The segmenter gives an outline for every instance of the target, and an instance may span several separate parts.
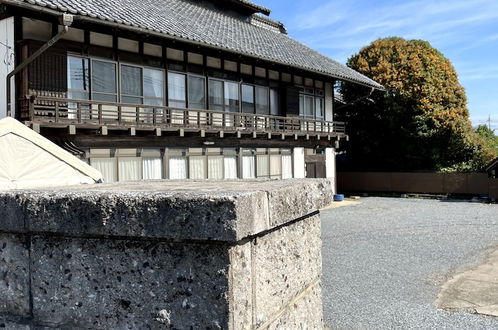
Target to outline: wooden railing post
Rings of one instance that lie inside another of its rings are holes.
[[[81,103],[77,102],[77,122],[80,123],[81,123],[82,118],[81,107]]]
[[[137,106],[135,109],[136,112],[135,117],[135,122],[136,120],[135,124],[138,125],[140,121],[140,107]]]
[[[29,99],[29,105],[28,103],[29,110],[28,108],[29,114],[29,118],[31,121],[34,120],[34,110],[36,98],[35,96],[31,96]]]
[[[55,108],[54,106],[55,114],[55,122],[59,122],[59,102],[57,101],[55,101]]]
[[[121,124],[122,120],[122,108],[119,104],[118,109],[118,123]]]
[[[103,124],[103,119],[102,108],[102,104],[98,104],[98,118],[99,124]]]

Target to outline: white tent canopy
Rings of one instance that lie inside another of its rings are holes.
[[[59,186],[81,184],[92,184],[103,180],[100,172],[21,123],[14,119],[8,117],[0,120],[0,190],[39,188],[54,186]]]

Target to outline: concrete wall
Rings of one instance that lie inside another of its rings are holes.
[[[275,329],[322,328],[320,226],[317,210],[331,202],[331,186],[328,180],[304,180],[258,181],[226,182],[163,181],[67,188],[42,191],[6,193],[0,195],[0,262],[0,323],[15,329],[142,329],[176,328],[181,329]]]
[[[337,175],[338,188],[340,192],[402,192],[406,193],[459,194],[489,194],[489,186],[491,182],[486,173],[420,173],[386,172],[338,172]]]
[[[14,60],[14,18],[12,17],[0,20],[0,42],[3,44],[0,44],[0,119],[5,118],[7,109],[6,100],[6,80],[7,74],[13,70],[15,65]],[[14,101],[15,89],[14,78],[11,78],[11,100]],[[14,115],[14,103],[11,107]],[[6,45],[12,48],[11,49],[7,49]],[[4,64],[4,60],[8,62]]]

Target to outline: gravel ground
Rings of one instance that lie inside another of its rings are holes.
[[[332,329],[498,329],[498,318],[461,312],[448,312],[436,309],[434,304],[442,284],[456,271],[477,265],[491,248],[498,248],[498,205],[454,201],[384,198],[364,198],[361,204],[322,211],[323,263],[323,293],[325,322]]]

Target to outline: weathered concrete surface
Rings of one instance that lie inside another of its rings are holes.
[[[0,230],[15,231],[47,232],[76,235],[96,235],[150,237],[174,239],[184,239],[236,241],[306,215],[330,203],[333,196],[329,180],[308,180],[240,181],[158,181],[69,187],[40,191],[20,191],[0,194],[0,219],[6,219],[0,226]]]
[[[125,329],[198,328],[211,329],[322,328],[320,225],[317,210],[331,202],[330,182],[323,180],[290,180],[286,181],[212,182],[162,182],[104,185],[85,190],[80,187],[35,192],[21,191],[1,195],[0,226],[0,320],[11,328],[28,329]]]
[[[498,316],[498,250],[495,250],[487,256],[483,263],[471,269],[466,270],[455,275],[447,282],[443,286],[436,303],[439,308],[452,311],[461,309],[471,311],[476,313],[494,316]]]

